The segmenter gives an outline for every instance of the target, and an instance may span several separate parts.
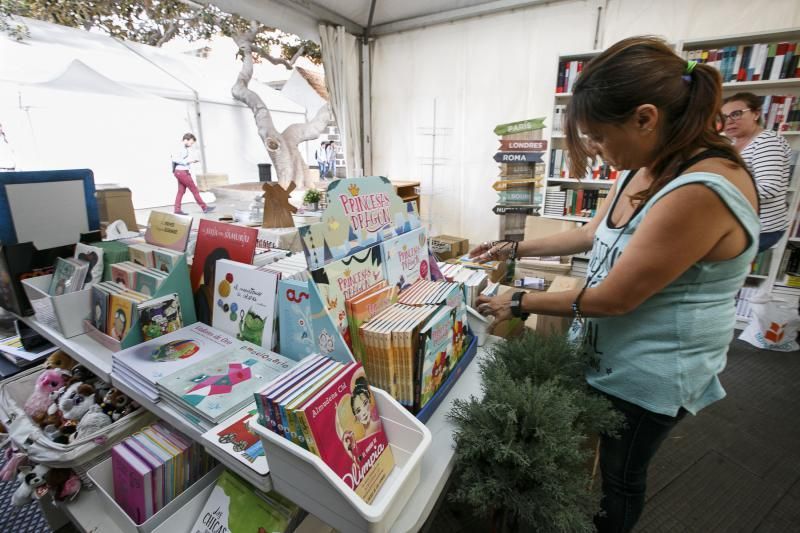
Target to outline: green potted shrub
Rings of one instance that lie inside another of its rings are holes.
[[[321,198],[321,193],[317,189],[311,188],[306,191],[304,195],[303,200],[304,204],[308,206],[309,209],[313,211],[317,211],[319,202]]]
[[[480,363],[483,397],[456,401],[449,416],[456,426],[454,437],[456,446],[453,490],[450,495],[453,500],[464,504],[477,515],[489,518],[495,531],[578,532],[594,532],[593,517],[599,509],[600,497],[599,484],[593,484],[591,467],[594,451],[591,438],[600,433],[614,433],[623,419],[605,398],[590,389],[583,378],[586,365],[590,363],[562,335],[545,335],[529,332],[525,336],[496,344]]]

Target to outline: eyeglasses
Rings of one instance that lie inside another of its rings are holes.
[[[734,110],[729,114],[721,113],[720,115],[723,123],[727,122],[729,118],[732,121],[737,121],[742,118],[744,112],[751,110],[748,108],[742,108],[744,109]]]

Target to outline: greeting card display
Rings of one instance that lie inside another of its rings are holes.
[[[316,270],[335,260],[346,257],[375,244],[418,228],[421,224],[413,201],[405,204],[396,194],[391,183],[386,177],[370,177],[335,180],[329,187],[327,193],[329,205],[323,213],[321,222],[298,228],[310,270]]]

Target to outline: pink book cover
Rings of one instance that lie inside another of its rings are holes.
[[[140,459],[148,465],[152,472],[151,478],[152,494],[153,512],[156,513],[162,508],[164,503],[163,496],[164,492],[163,465],[162,461],[134,439],[127,439],[123,444]]]
[[[143,523],[152,515],[152,502],[148,507],[148,487],[151,483],[151,469],[123,444],[118,444],[112,448],[112,459],[114,498],[120,506],[137,525]]]
[[[302,406],[300,420],[306,435],[310,432],[322,460],[349,486],[368,503],[371,503],[394,467],[394,459],[365,373],[360,363],[353,363],[336,377],[321,391]]]

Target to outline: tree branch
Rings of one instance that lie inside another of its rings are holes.
[[[317,138],[324,131],[331,119],[331,114],[329,104],[325,103],[318,111],[314,117],[308,122],[291,124],[284,130],[283,135],[287,142],[296,145],[304,141],[313,140]]]
[[[177,26],[174,22],[169,24],[167,28],[160,37],[155,44],[156,47],[160,47],[164,44],[169,41],[177,34],[178,30]]]
[[[301,45],[290,60],[290,64],[293,66],[300,57],[304,54],[305,50],[305,45]]]
[[[259,95],[247,87],[253,76],[253,64],[252,43],[260,29],[256,23],[252,23],[249,30],[243,33],[233,35],[233,39],[242,51],[243,55],[243,61],[242,68],[231,90],[232,96],[249,107],[254,115],[260,137],[266,146],[269,137],[274,137],[278,132],[272,120],[270,112]]]
[[[275,65],[284,66],[288,70],[292,70],[294,65],[285,59],[277,57],[270,55],[269,51],[261,47],[253,46],[252,51],[258,54],[260,58],[264,59]]]

